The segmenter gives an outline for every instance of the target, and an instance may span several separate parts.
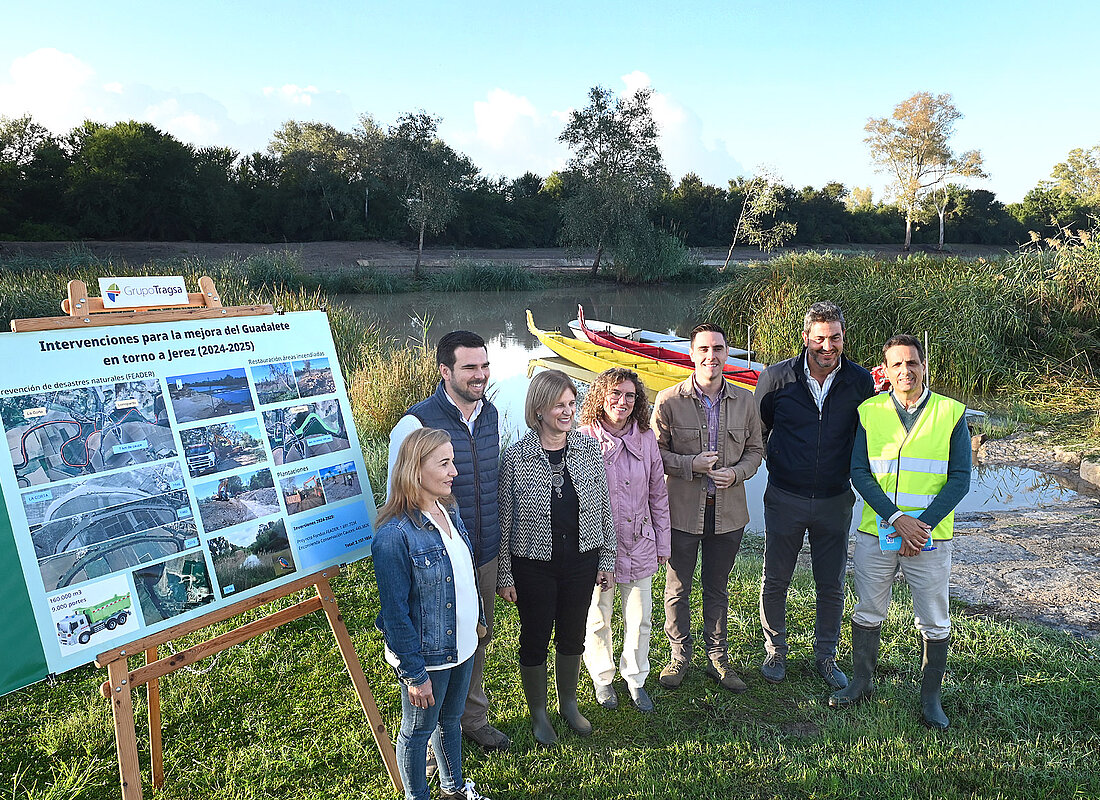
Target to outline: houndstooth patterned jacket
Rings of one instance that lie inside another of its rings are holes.
[[[536,432],[531,431],[504,452],[499,477],[499,507],[501,530],[498,581],[499,588],[515,585],[511,568],[513,555],[549,562],[552,552],[550,500],[551,492],[551,475],[550,464]],[[598,570],[613,572],[615,567],[616,535],[612,519],[603,459],[598,444],[593,438],[574,430],[567,437],[566,466],[579,499],[579,545],[581,553],[600,548]]]

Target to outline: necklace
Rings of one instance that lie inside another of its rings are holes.
[[[556,463],[550,460],[551,476],[551,485],[558,500],[562,499],[562,489],[564,485],[565,459],[565,448],[561,451],[561,459]],[[549,460],[550,451],[546,451]]]

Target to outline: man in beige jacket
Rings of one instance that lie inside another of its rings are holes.
[[[692,657],[690,593],[700,549],[704,642],[708,656],[707,674],[731,692],[742,692],[747,688],[729,665],[727,645],[728,613],[728,581],[748,518],[744,482],[758,470],[764,453],[758,407],[751,393],[726,381],[722,375],[728,352],[724,331],[716,325],[701,324],[692,331],[689,352],[695,368],[693,376],[658,393],[653,418],[666,476],[672,528],[672,547],[667,569],[665,597],[666,633],[671,645],[671,662],[660,672],[659,683],[671,689],[681,686]]]

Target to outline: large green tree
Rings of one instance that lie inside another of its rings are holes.
[[[107,126],[87,121],[68,136],[72,162],[69,177],[71,209],[78,227],[83,235],[100,238],[170,239],[180,237],[186,230],[186,197],[193,187],[193,149],[147,123],[129,121]]]
[[[891,117],[870,118],[865,127],[871,157],[878,170],[889,173],[893,178],[892,185],[898,204],[905,213],[905,233],[904,248],[907,252],[911,248],[913,222],[920,217],[922,206],[930,193],[938,187],[946,188],[951,178],[981,175],[981,157],[979,151],[969,151],[958,158],[949,146],[955,124],[962,115],[954,105],[950,94],[933,95],[928,92],[918,92],[895,106]]]
[[[1070,151],[1066,161],[1058,163],[1052,170],[1053,187],[1059,192],[1076,198],[1083,204],[1100,208],[1100,144],[1089,149],[1075,148]]]
[[[399,197],[404,201],[409,226],[418,232],[418,247],[413,276],[418,279],[426,233],[439,233],[456,212],[458,191],[471,186],[478,172],[469,159],[455,151],[438,136],[437,129],[440,119],[421,112],[403,114],[390,129],[385,144],[385,160]]]
[[[567,168],[572,177],[572,191],[562,205],[562,241],[569,246],[596,248],[592,274],[597,274],[604,249],[618,246],[620,236],[646,229],[648,213],[669,183],[658,144],[658,129],[650,108],[651,89],[645,86],[627,97],[616,97],[607,89],[597,86],[589,91],[589,103],[585,108],[572,111],[568,122],[558,139],[574,151]]]

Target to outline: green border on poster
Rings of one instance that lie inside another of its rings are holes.
[[[4,669],[0,669],[0,696],[41,680],[47,676],[48,669],[32,607],[17,553],[13,532],[2,491],[0,491],[0,566],[0,592],[0,603],[4,609],[4,624],[0,626],[0,653],[4,653],[7,661]]]

